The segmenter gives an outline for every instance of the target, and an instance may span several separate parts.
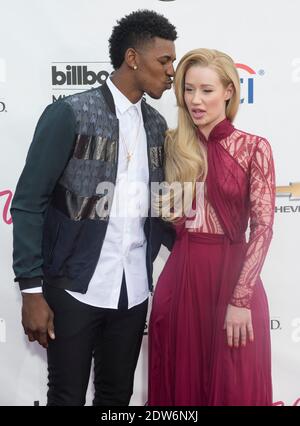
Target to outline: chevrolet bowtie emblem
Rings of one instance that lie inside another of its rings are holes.
[[[276,195],[282,197],[287,197],[287,195],[290,199],[291,200],[300,200],[300,182],[295,182],[297,183],[290,183],[289,186],[277,186],[276,189]]]

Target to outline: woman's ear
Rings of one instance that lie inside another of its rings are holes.
[[[229,83],[229,84],[226,89],[225,94],[225,99],[226,101],[230,100],[233,95],[234,91],[234,87],[232,83]]]

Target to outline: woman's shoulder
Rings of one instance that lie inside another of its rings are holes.
[[[235,129],[235,130],[232,135],[233,139],[239,140],[248,145],[253,147],[253,149],[258,148],[264,149],[271,150],[271,147],[269,142],[267,138],[266,137],[255,134],[239,129]]]

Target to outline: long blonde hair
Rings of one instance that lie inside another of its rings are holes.
[[[174,83],[178,109],[178,124],[176,128],[167,132],[165,143],[165,171],[166,181],[170,184],[173,182],[179,182],[183,185],[186,182],[192,182],[192,190],[190,194],[184,194],[183,199],[181,194],[172,193],[171,207],[175,205],[177,197],[180,197],[184,205],[191,204],[191,198],[194,194],[196,181],[204,181],[207,173],[207,162],[206,151],[203,145],[199,141],[197,134],[197,129],[192,120],[187,109],[184,98],[185,86],[185,77],[189,68],[194,65],[199,65],[205,67],[209,67],[216,71],[219,76],[222,83],[225,88],[231,83],[234,90],[231,98],[226,103],[225,115],[232,122],[238,110],[240,99],[240,80],[233,60],[225,53],[215,50],[201,48],[190,51],[183,56],[177,67]],[[162,209],[162,215],[166,220],[173,221],[178,219],[178,214],[174,213],[167,218]]]

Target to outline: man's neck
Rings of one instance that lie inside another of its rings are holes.
[[[128,72],[125,72],[119,69],[120,70],[115,71],[111,77],[111,80],[116,87],[129,99],[131,103],[135,104],[136,103],[142,98],[143,94],[144,93],[134,87],[133,81]]]

